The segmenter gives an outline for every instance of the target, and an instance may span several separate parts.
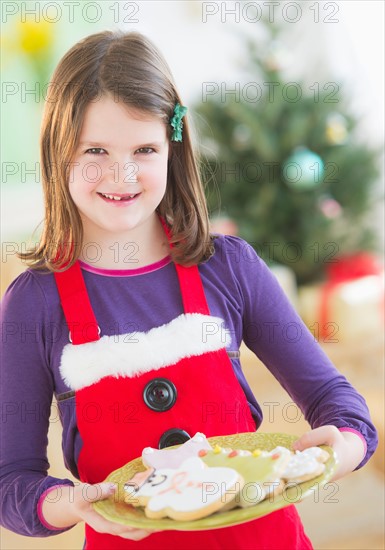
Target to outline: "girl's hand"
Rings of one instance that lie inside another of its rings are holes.
[[[100,500],[104,500],[114,494],[115,490],[113,485],[106,483],[101,483],[96,485],[83,484],[75,488],[74,493],[74,510],[78,517],[93,528],[97,532],[115,535],[128,539],[138,541],[150,535],[153,531],[143,530],[111,522],[107,520],[97,513],[92,507],[92,503]]]
[[[301,436],[293,445],[293,449],[301,451],[312,446],[327,445],[333,448],[337,456],[338,462],[338,466],[332,480],[336,480],[353,471],[361,462],[365,455],[365,448],[363,442],[359,436],[354,433],[346,431],[342,432],[336,427],[332,425],[326,425],[314,429]]]
[[[101,483],[94,485],[82,483],[74,487],[70,486],[60,487],[61,491],[61,495],[60,500],[50,501],[48,493],[43,504],[42,511],[45,520],[51,525],[57,528],[63,528],[71,526],[81,521],[85,522],[97,532],[119,536],[128,539],[137,541],[143,539],[155,531],[135,528],[111,522],[107,520],[97,513],[93,508],[92,503],[112,496],[115,491],[115,487],[109,483]]]

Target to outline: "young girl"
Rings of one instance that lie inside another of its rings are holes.
[[[312,428],[295,443],[296,450],[324,443],[335,448],[339,461],[338,478],[365,464],[376,447],[376,434],[363,398],[338,373],[293,310],[270,271],[246,242],[234,237],[210,235],[205,200],[192,147],[186,113],[166,62],[150,41],[138,33],[102,32],[78,42],[61,60],[50,84],[41,131],[41,155],[45,200],[45,223],[39,246],[23,256],[31,267],[13,282],[3,300],[3,365],[1,389],[3,396],[2,489],[2,525],[18,533],[38,537],[57,535],[83,520],[86,524],[86,549],[297,549],[312,548],[293,505],[242,525],[200,532],[150,532],[109,522],[94,511],[91,502],[111,496],[114,488],[103,482],[109,473],[140,455],[144,446],[161,447],[184,442],[199,430],[209,436],[254,431],[261,427],[262,412],[242,373],[237,352],[242,341],[259,356],[300,407]],[[47,431],[53,394],[58,402],[63,429],[63,451],[66,465],[80,483],[47,475]],[[299,338],[283,338],[282,327],[294,326]]]

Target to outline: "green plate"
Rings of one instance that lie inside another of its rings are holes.
[[[135,474],[145,470],[141,457],[133,460],[121,468],[111,473],[105,481],[117,484],[118,489],[113,497],[93,503],[94,509],[103,517],[113,522],[143,529],[158,530],[179,530],[186,531],[205,530],[230,526],[246,522],[266,515],[272,512],[301,500],[312,494],[330,480],[337,467],[337,460],[334,452],[330,447],[322,446],[331,456],[325,464],[325,470],[322,475],[300,484],[287,484],[282,494],[269,498],[253,506],[246,508],[236,508],[226,512],[218,512],[204,518],[193,521],[177,521],[169,518],[157,519],[147,518],[143,508],[136,508],[124,503],[124,483]],[[292,448],[292,443],[298,438],[294,436],[280,433],[262,433],[253,432],[207,438],[211,445],[217,444],[223,447],[250,450],[259,449],[269,451],[278,446]]]

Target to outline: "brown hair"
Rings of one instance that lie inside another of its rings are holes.
[[[83,234],[82,223],[77,209],[69,193],[68,184],[70,164],[77,146],[86,108],[91,101],[99,100],[102,95],[111,94],[118,100],[145,113],[158,116],[166,123],[170,140],[172,129],[169,122],[177,102],[182,103],[175,86],[171,72],[164,58],[150,40],[138,32],[106,31],[91,35],[74,45],[60,61],[51,79],[41,126],[40,154],[45,205],[45,215],[42,235],[38,246],[19,256],[34,268],[47,268],[52,272],[75,263],[81,251]],[[191,140],[188,119],[183,119],[183,142],[170,142],[170,153],[166,193],[158,208],[158,212],[172,228],[172,253],[173,260],[184,265],[196,264],[206,260],[213,254],[212,238],[209,233],[209,222],[205,197]]]

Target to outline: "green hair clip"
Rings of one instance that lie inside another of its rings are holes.
[[[182,142],[182,135],[183,123],[182,119],[187,112],[187,107],[181,105],[177,103],[174,109],[174,114],[170,121],[171,126],[174,129],[171,137],[171,141]]]

